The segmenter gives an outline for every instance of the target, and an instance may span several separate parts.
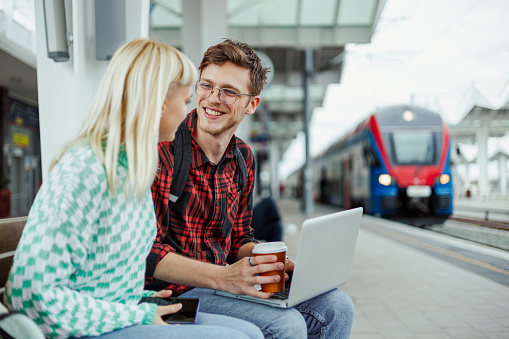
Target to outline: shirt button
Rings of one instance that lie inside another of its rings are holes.
[[[216,201],[216,206],[220,206],[220,201]]]

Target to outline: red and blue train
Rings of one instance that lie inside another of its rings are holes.
[[[434,221],[445,219],[452,214],[453,200],[453,191],[450,162],[451,141],[448,127],[439,114],[424,108],[410,105],[398,105],[379,109],[362,122],[352,131],[331,145],[313,159],[315,199],[330,204],[348,208],[362,206],[367,213],[384,217],[408,218],[423,219],[430,216]],[[292,180],[301,182],[302,174],[296,172]]]

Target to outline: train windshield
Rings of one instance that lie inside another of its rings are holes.
[[[391,139],[393,158],[395,164],[402,165],[423,165],[434,164],[436,158],[435,156],[436,150],[434,143],[433,132],[429,131],[400,131],[391,133],[392,138]]]

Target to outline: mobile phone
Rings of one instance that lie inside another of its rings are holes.
[[[200,303],[198,298],[176,298],[162,298],[166,301],[171,302],[171,304],[182,303],[183,307],[179,312],[173,314],[169,314],[162,316],[163,321],[167,323],[173,324],[178,323],[195,323],[199,308]]]

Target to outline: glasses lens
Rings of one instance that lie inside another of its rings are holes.
[[[233,104],[236,100],[237,96],[237,94],[235,91],[228,89],[221,89],[220,92],[220,98],[223,103],[229,105]]]
[[[206,98],[211,94],[213,88],[212,85],[209,84],[205,82],[197,82],[196,84],[195,91],[196,89],[196,94],[201,97]]]
[[[195,90],[197,95],[203,98],[208,98],[214,90],[214,87],[210,84],[206,82],[198,81],[195,86]],[[222,102],[227,105],[231,105],[236,101],[238,94],[234,91],[230,89],[219,89],[219,97]]]

